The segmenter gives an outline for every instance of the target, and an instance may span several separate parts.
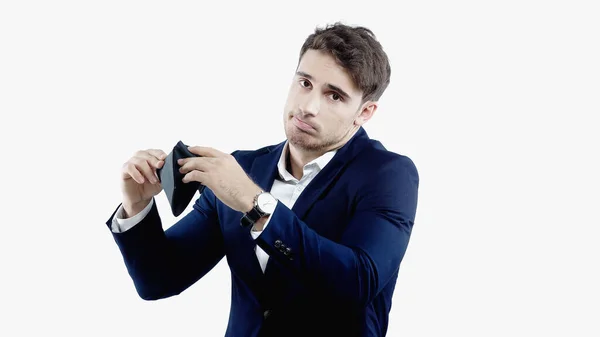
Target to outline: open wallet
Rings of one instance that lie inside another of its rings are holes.
[[[205,186],[198,182],[192,181],[185,183],[181,179],[186,175],[179,172],[180,165],[177,163],[178,159],[192,157],[200,157],[189,151],[187,146],[181,141],[179,141],[165,159],[165,162],[162,168],[157,169],[157,175],[169,202],[172,213],[175,217],[179,216],[187,207],[190,203],[196,192],[202,193]]]

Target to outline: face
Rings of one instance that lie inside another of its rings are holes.
[[[284,125],[287,138],[291,145],[302,151],[313,152],[325,152],[341,146],[347,142],[358,129],[364,123],[372,116],[377,106],[376,102],[362,102],[362,92],[355,84],[344,68],[337,64],[334,58],[325,52],[309,49],[303,56],[300,61],[289,91],[284,113]]]

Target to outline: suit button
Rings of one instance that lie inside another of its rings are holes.
[[[266,319],[271,313],[271,311],[269,310],[265,310],[263,314],[264,318]]]
[[[291,254],[291,250],[289,247],[285,249],[284,254],[284,255],[289,256]]]
[[[274,244],[276,248],[280,248],[282,244],[282,241],[278,239],[279,240],[276,240]]]

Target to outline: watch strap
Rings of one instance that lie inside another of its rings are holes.
[[[264,216],[264,213],[260,212],[257,208],[256,206],[255,206],[241,218],[241,226],[246,228],[247,227],[251,226],[262,217]]]
[[[262,212],[258,209],[257,200],[258,196],[263,193],[264,193],[264,191],[260,191],[254,196],[253,203],[253,208],[248,212],[244,214],[240,220],[240,225],[245,228],[251,226],[262,217],[266,214]]]

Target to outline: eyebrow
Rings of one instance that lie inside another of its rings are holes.
[[[324,85],[330,89],[336,91],[347,100],[351,100],[351,99],[350,95],[340,88],[339,87],[332,84],[327,83]],[[301,71],[297,71],[296,74],[299,76],[305,77],[308,79],[312,80],[313,78],[311,75]]]

